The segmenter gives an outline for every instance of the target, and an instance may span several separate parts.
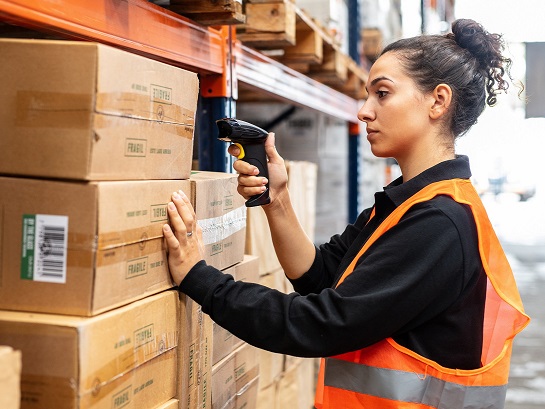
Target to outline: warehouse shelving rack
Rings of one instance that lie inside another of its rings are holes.
[[[199,139],[199,161],[202,170],[231,171],[225,144],[217,141],[213,121],[221,117],[235,115],[239,87],[251,90],[265,98],[283,101],[293,105],[309,108],[349,122],[351,135],[358,135],[356,119],[358,101],[308,77],[236,41],[235,29],[229,26],[206,27],[146,0],[0,0],[0,22],[6,23],[52,34],[62,38],[95,41],[117,47],[196,72],[201,76],[201,117],[199,121],[202,133],[208,137]]]

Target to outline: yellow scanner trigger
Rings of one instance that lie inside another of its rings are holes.
[[[245,155],[245,152],[243,146],[239,143],[234,143],[234,145],[238,146],[240,150],[240,152],[238,156],[237,155],[237,159],[243,159]]]

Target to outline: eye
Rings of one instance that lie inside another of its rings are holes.
[[[376,93],[379,99],[381,99],[385,97],[390,92],[383,90],[380,90],[376,91]]]

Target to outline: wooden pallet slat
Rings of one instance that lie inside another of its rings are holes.
[[[295,5],[290,1],[284,0],[280,2],[254,3],[246,3],[245,7],[246,17],[246,24],[237,28],[237,38],[242,41],[245,45],[256,48],[281,48],[285,46],[294,45],[296,41],[296,20]]]
[[[201,24],[209,26],[230,25],[243,24],[247,20],[243,10],[242,0],[171,0],[168,9],[176,13],[191,19]]]
[[[337,90],[355,99],[360,100],[367,98],[367,92],[365,88],[368,78],[367,72],[361,67],[352,59],[348,57],[347,66],[347,79],[343,85],[339,87],[336,87]]]
[[[310,67],[308,75],[318,81],[331,86],[341,86],[346,82],[348,75],[347,63],[348,57],[336,46],[328,43],[324,43],[323,56],[323,61],[321,65],[310,65]]]
[[[281,61],[289,65],[293,63],[316,64],[322,63],[323,57],[323,36],[318,27],[306,13],[300,9],[296,8],[296,43],[292,46],[288,46],[284,48],[284,54]]]

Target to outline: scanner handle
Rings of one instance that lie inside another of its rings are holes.
[[[267,158],[263,143],[255,143],[253,144],[243,144],[244,158],[239,158],[255,166],[259,169],[259,176],[269,179],[269,176],[267,162]],[[267,182],[266,189],[263,193],[252,196],[245,203],[246,207],[251,207],[265,205],[270,203],[269,190],[269,182]]]

